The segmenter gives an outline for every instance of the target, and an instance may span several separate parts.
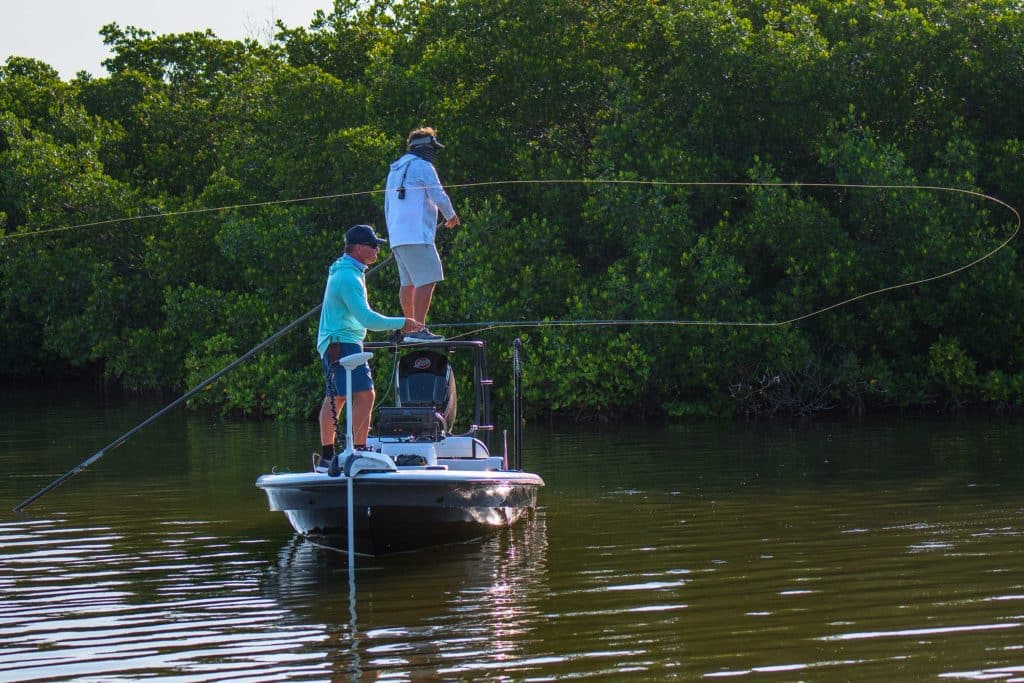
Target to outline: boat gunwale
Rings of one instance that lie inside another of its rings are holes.
[[[388,472],[364,472],[357,474],[353,481],[354,484],[393,485],[414,486],[418,485],[461,484],[475,486],[491,484],[496,485],[529,486],[543,487],[545,483],[539,475],[533,473],[517,471],[495,472],[491,471],[422,469]],[[331,477],[325,472],[294,472],[261,475],[256,481],[256,486],[264,489],[270,487],[278,488],[300,485],[307,485],[319,488],[326,488],[340,485],[346,482],[347,478],[343,476]]]

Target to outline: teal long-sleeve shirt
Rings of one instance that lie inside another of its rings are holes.
[[[368,330],[400,330],[405,324],[405,317],[390,317],[381,315],[370,308],[365,283],[366,266],[346,253],[331,265],[325,288],[318,333],[317,350],[322,357],[329,343],[336,342],[361,344]]]

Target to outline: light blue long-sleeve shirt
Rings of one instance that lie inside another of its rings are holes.
[[[386,186],[384,207],[390,247],[411,244],[434,244],[438,211],[448,220],[456,214],[450,199],[442,186],[433,164],[415,155],[407,153],[391,164]],[[399,199],[397,190],[401,186],[406,188],[405,199]]]
[[[330,342],[336,342],[361,344],[368,330],[399,330],[405,325],[405,318],[384,316],[372,310],[369,305],[365,283],[366,266],[347,253],[331,264],[325,288],[318,333],[317,350],[322,357]]]

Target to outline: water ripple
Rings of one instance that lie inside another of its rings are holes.
[[[747,677],[774,680],[899,680],[1020,678],[1024,643],[1023,518],[1024,466],[1016,464],[1024,429],[1001,424],[953,425],[930,423],[911,429],[865,424],[782,427],[692,425],[535,434],[525,456],[549,482],[534,520],[484,542],[357,562],[355,594],[350,594],[346,556],[295,538],[279,514],[269,513],[251,482],[301,442],[316,440],[315,425],[296,437],[295,426],[218,424],[183,419],[140,449],[153,456],[89,474],[33,518],[0,519],[0,681],[166,681],[485,680],[691,680]],[[18,455],[2,452],[12,476],[0,488],[37,483],[38,452],[18,472]]]

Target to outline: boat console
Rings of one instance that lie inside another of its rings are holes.
[[[447,423],[441,415],[434,407],[408,407],[400,406],[378,408],[376,422],[376,431],[379,436],[384,437],[436,442],[441,440],[447,430]]]

